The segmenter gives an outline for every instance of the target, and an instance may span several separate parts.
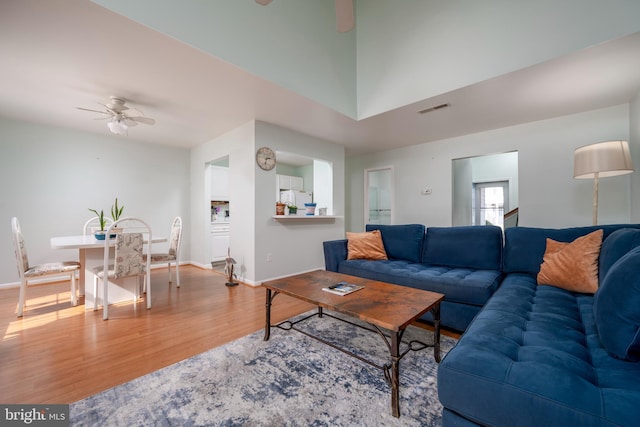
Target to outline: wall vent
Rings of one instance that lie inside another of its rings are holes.
[[[441,104],[423,109],[422,109],[416,112],[418,113],[421,114],[424,114],[441,109],[446,108],[450,106],[448,103],[444,103],[442,104]]]

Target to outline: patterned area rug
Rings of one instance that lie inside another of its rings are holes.
[[[375,368],[296,331],[272,328],[270,341],[263,341],[264,332],[260,331],[72,404],[69,409],[71,426],[356,426],[441,426],[441,406],[437,398],[436,381],[437,365],[434,360],[432,348],[409,352],[400,362],[400,419],[391,416],[391,394],[382,370]],[[380,365],[389,362],[388,349],[378,334],[339,321],[327,316],[319,319],[316,315],[296,327],[318,335]],[[431,332],[410,326],[405,333],[403,341],[415,339],[430,343],[433,337]],[[456,343],[454,339],[442,335],[442,356]]]

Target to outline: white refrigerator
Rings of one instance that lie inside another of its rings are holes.
[[[280,202],[287,204],[292,204],[298,207],[299,210],[304,210],[304,203],[312,203],[312,194],[300,191],[288,190],[284,190],[280,192]]]

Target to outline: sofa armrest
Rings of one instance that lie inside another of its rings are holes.
[[[345,239],[338,240],[328,241],[323,242],[325,262],[325,269],[328,271],[338,272],[340,262],[347,259],[347,240]]]

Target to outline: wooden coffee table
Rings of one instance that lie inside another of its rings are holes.
[[[270,281],[261,284],[266,288],[266,319],[264,341],[269,340],[271,327],[278,327],[282,329],[294,329],[333,347],[345,353],[384,371],[385,377],[390,384],[392,397],[391,402],[393,416],[399,417],[399,361],[410,351],[416,351],[433,346],[435,360],[440,363],[440,303],[445,297],[441,294],[323,270],[311,272]],[[335,317],[323,312],[323,308],[359,319],[372,326],[374,331],[379,333],[390,350],[391,364],[380,366],[353,353],[295,327],[296,324],[313,316],[325,316]],[[305,301],[318,306],[318,312],[295,322],[287,321],[271,326],[271,305],[274,297],[281,293]],[[428,311],[432,312],[434,320],[434,344],[427,344],[414,340],[401,352],[400,344],[406,327]],[[341,281],[364,285],[364,289],[345,295],[337,295],[321,290],[326,287]]]

